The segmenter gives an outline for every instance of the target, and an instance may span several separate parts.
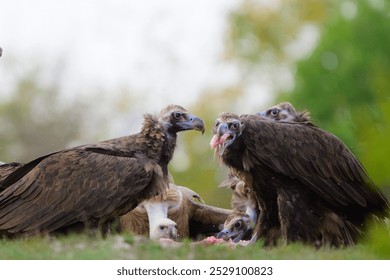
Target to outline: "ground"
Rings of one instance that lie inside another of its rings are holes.
[[[91,236],[86,234],[57,237],[42,237],[14,240],[0,239],[0,260],[26,260],[35,259],[39,260],[58,259],[63,260],[74,259],[78,260],[83,259],[95,260],[124,259],[182,259],[186,260],[191,259],[274,259],[279,260],[300,259],[304,260],[319,259],[343,259],[352,260],[385,259],[390,260],[390,238],[388,229],[382,229],[371,232],[369,238],[353,247],[339,249],[329,248],[317,249],[299,244],[283,245],[265,250],[260,242],[248,247],[237,246],[233,248],[225,244],[205,245],[194,245],[188,240],[184,241],[182,246],[168,246],[142,238],[125,234],[121,235],[115,234],[104,239],[99,236]]]

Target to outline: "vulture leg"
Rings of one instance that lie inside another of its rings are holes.
[[[288,243],[295,242],[299,242],[307,244],[313,244],[317,247],[321,247],[321,233],[319,230],[321,223],[321,218],[317,211],[310,205],[309,200],[305,193],[301,191],[292,183],[288,188],[280,188],[278,191],[278,195],[277,202],[278,200],[279,217],[281,224],[281,235],[283,240]]]
[[[255,188],[254,193],[255,197],[258,203],[259,214],[257,220],[256,226],[254,231],[258,233],[258,238],[264,240],[264,246],[276,246],[280,237],[280,225],[278,209],[277,200],[277,193],[275,189],[271,188]],[[261,177],[254,177],[253,182],[256,182],[256,185],[266,186],[269,182],[265,182]],[[246,182],[250,187],[254,184]]]

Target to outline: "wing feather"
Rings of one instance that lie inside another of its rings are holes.
[[[149,161],[132,157],[119,157],[111,153],[98,153],[94,151],[88,151],[81,149],[74,149],[52,154],[41,159],[21,170],[10,179],[19,177],[19,181],[17,181],[0,194],[0,230],[13,229],[9,232],[20,232],[33,233],[38,230],[43,231],[53,227],[59,228],[65,226],[70,222],[81,221],[85,217],[101,217],[109,213],[115,214],[115,209],[122,209],[123,214],[134,208],[143,197],[139,197],[140,192],[146,188],[152,180],[154,170],[145,170],[145,164]],[[63,217],[77,217],[72,219],[63,219]],[[83,213],[82,215],[73,213]]]
[[[362,207],[371,207],[381,212],[387,205],[387,201],[368,177],[366,172],[359,161],[337,137],[310,124],[302,123],[281,123],[264,121],[261,117],[245,115],[241,120],[245,128],[242,138],[254,162],[260,170],[265,167],[270,168],[277,173],[299,181],[304,185],[333,204],[340,206],[351,205]]]

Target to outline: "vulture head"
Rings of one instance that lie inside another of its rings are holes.
[[[222,231],[218,233],[217,237],[227,240],[231,239],[235,242],[239,242],[241,240],[248,240],[252,238],[253,231],[257,220],[259,210],[258,209],[257,202],[251,189],[245,182],[229,173],[229,178],[221,183],[220,187],[227,187],[231,189],[232,193],[231,205],[233,212],[229,215],[224,224],[224,227]]]
[[[178,236],[176,225],[178,225],[174,221],[168,218],[162,218],[151,228],[150,233],[150,239],[154,240],[158,240],[161,238],[166,238],[174,240],[176,240]]]
[[[222,238],[227,241],[231,239],[233,242],[237,242],[241,240],[247,240],[251,239],[255,223],[254,223],[249,215],[244,212],[240,211],[234,211],[227,219],[224,224],[224,229],[218,233],[217,238]]]
[[[215,149],[221,157],[224,153],[227,147],[232,147],[233,149],[235,143],[237,142],[244,128],[243,124],[242,124],[238,115],[230,113],[222,113],[215,122],[213,129],[214,136],[211,140],[210,144],[211,148]]]
[[[178,105],[169,105],[160,112],[159,117],[159,122],[162,123],[168,132],[175,133],[182,131],[189,130],[194,130],[201,131],[203,134],[205,130],[205,125],[202,119],[189,113],[186,109]]]
[[[287,102],[282,102],[264,111],[256,113],[256,114],[267,118],[275,121],[296,122],[309,122],[310,120],[310,115],[308,111],[297,112],[291,103]]]

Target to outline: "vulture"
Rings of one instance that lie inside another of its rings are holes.
[[[351,224],[341,216],[338,215],[329,209],[328,209],[322,213],[323,215],[320,225],[320,229],[321,241],[316,240],[314,244],[318,247],[325,244],[337,247],[344,245],[350,245],[354,244],[354,240],[353,235],[358,229]],[[290,102],[282,102],[264,111],[257,113],[259,115],[274,121],[285,122],[299,122],[310,123],[310,113],[306,110],[298,113]]]
[[[222,113],[216,120],[213,130],[214,134],[210,144],[222,162],[229,167],[231,173],[251,187],[258,203],[259,213],[255,231],[264,241],[265,246],[276,244],[280,237],[287,242],[298,242],[321,245],[323,241],[323,233],[344,235],[340,231],[344,228],[323,228],[329,225],[336,227],[342,218],[342,224],[348,227],[347,232],[352,244],[360,237],[367,225],[368,221],[374,218],[380,221],[389,216],[389,204],[387,199],[371,180],[362,165],[341,140],[332,134],[315,126],[309,122],[275,121],[263,116],[255,115],[238,115],[231,113]]]
[[[57,232],[66,232],[70,230],[89,229],[93,230],[100,229],[104,236],[109,230],[109,226],[112,220],[134,209],[138,204],[146,199],[165,192],[169,185],[168,165],[174,153],[178,132],[188,130],[196,130],[204,132],[204,122],[198,117],[191,114],[181,106],[175,105],[169,105],[156,115],[145,114],[144,119],[140,132],[135,134],[104,141],[96,144],[88,144],[56,152],[42,156],[25,164],[8,175],[1,183],[1,188],[5,190],[0,193],[0,235],[11,237],[16,236],[27,236]]]
[[[162,237],[169,238],[175,240],[178,238],[182,239],[191,237],[196,238],[200,235],[206,235],[210,233],[216,233],[220,230],[220,226],[224,223],[231,211],[226,209],[210,206],[205,204],[199,194],[188,188],[170,183],[168,191],[161,196],[156,196],[143,202],[133,210],[119,218],[119,231],[126,231],[141,235],[148,235],[152,239],[158,239]],[[177,236],[173,237],[173,230],[167,231],[168,235],[164,236],[160,234],[156,235],[157,229],[163,230],[166,226],[168,220],[176,224]]]
[[[247,186],[244,182],[233,175],[229,174],[229,178],[221,183],[221,185],[232,189],[232,194],[231,205],[233,212],[229,215],[224,223],[224,229],[218,233],[217,238],[222,238],[226,240],[232,239],[233,242],[237,242],[241,240],[250,240],[253,236],[253,232],[259,213],[256,199],[251,188]]]
[[[232,189],[233,193],[232,195],[231,206],[234,211],[233,212],[224,223],[224,229],[217,236],[226,240],[231,239],[235,242],[248,239],[257,238],[253,234],[254,226],[255,226],[259,211],[256,199],[250,187],[242,181],[230,173],[229,178],[220,185],[222,185]],[[287,102],[282,102],[262,112],[256,113],[259,115],[274,121],[297,122],[310,122],[310,115],[308,111],[297,112],[291,103]]]

